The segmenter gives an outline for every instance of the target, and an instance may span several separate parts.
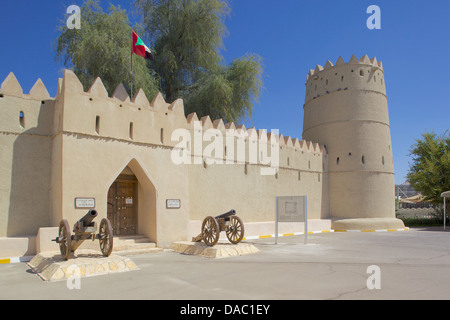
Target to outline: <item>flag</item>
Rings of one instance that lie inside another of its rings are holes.
[[[150,50],[144,43],[138,35],[132,29],[132,52],[139,56],[140,56],[146,59],[149,59],[153,62],[154,58]]]

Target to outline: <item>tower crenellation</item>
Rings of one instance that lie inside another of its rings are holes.
[[[378,91],[385,95],[384,71],[381,61],[377,61],[375,57],[371,59],[366,55],[358,59],[353,55],[347,64],[340,56],[335,65],[328,59],[324,66],[318,65],[307,74],[305,98],[305,103],[342,90],[360,89],[373,90]]]

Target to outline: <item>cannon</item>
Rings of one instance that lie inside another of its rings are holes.
[[[58,242],[62,257],[67,261],[73,251],[74,253],[85,240],[94,240],[98,239],[100,244],[100,249],[104,257],[111,254],[113,247],[113,233],[111,223],[107,218],[103,218],[100,223],[99,231],[96,235],[97,227],[97,223],[93,221],[99,213],[95,210],[89,210],[88,213],[74,224],[73,235],[71,234],[68,221],[65,219],[61,220],[58,232],[58,237],[52,241]]]
[[[215,217],[209,216],[204,219],[202,225],[201,233],[197,236],[192,238],[192,242],[199,242],[203,240],[205,244],[209,246],[213,246],[217,244],[219,237],[221,231],[225,231],[228,239],[231,243],[236,244],[242,240],[244,236],[244,225],[241,219],[237,216],[235,210],[230,210],[230,211]]]

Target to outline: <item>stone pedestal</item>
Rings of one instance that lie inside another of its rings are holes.
[[[186,241],[184,242],[176,242],[172,244],[170,248],[176,252],[184,254],[195,255],[202,256],[210,258],[224,258],[258,253],[260,251],[251,243],[240,243],[235,245],[230,243],[222,242],[219,241],[215,246],[211,247],[208,246],[202,242],[192,242]]]
[[[357,218],[353,219],[337,219],[332,222],[332,227],[335,231],[348,230],[361,230],[365,231],[369,230],[397,230],[405,228],[403,221],[399,219],[395,218]]]
[[[101,254],[93,250],[76,250],[76,256],[66,261],[61,256],[59,252],[44,252],[38,254],[26,264],[45,281],[51,281],[66,280],[74,276],[87,277],[137,270],[139,269],[131,259],[113,254],[106,258]]]

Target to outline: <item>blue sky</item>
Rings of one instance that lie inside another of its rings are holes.
[[[318,64],[324,65],[327,59],[335,63],[340,55],[347,62],[354,53],[358,58],[366,54],[383,62],[389,109],[396,183],[403,183],[411,161],[408,155],[411,145],[425,132],[443,133],[450,128],[450,45],[449,41],[450,23],[450,0],[423,1],[346,0],[342,1],[322,0],[311,1],[301,0],[231,0],[231,15],[225,20],[229,33],[224,41],[225,47],[223,54],[227,63],[248,53],[256,53],[264,59],[264,90],[259,103],[254,107],[253,119],[243,122],[248,127],[254,126],[258,129],[277,129],[285,136],[301,138],[306,74]],[[55,61],[54,43],[58,35],[58,27],[64,19],[66,8],[72,4],[82,5],[82,0],[42,1],[19,0],[13,1],[0,0],[0,28],[2,35],[0,54],[0,83],[12,70],[27,94],[37,78],[41,78],[52,96],[56,94],[57,78],[61,77],[63,66]],[[374,4],[381,8],[381,30],[370,30],[366,27],[367,7]],[[100,1],[106,9],[110,3],[129,9],[131,1]]]

